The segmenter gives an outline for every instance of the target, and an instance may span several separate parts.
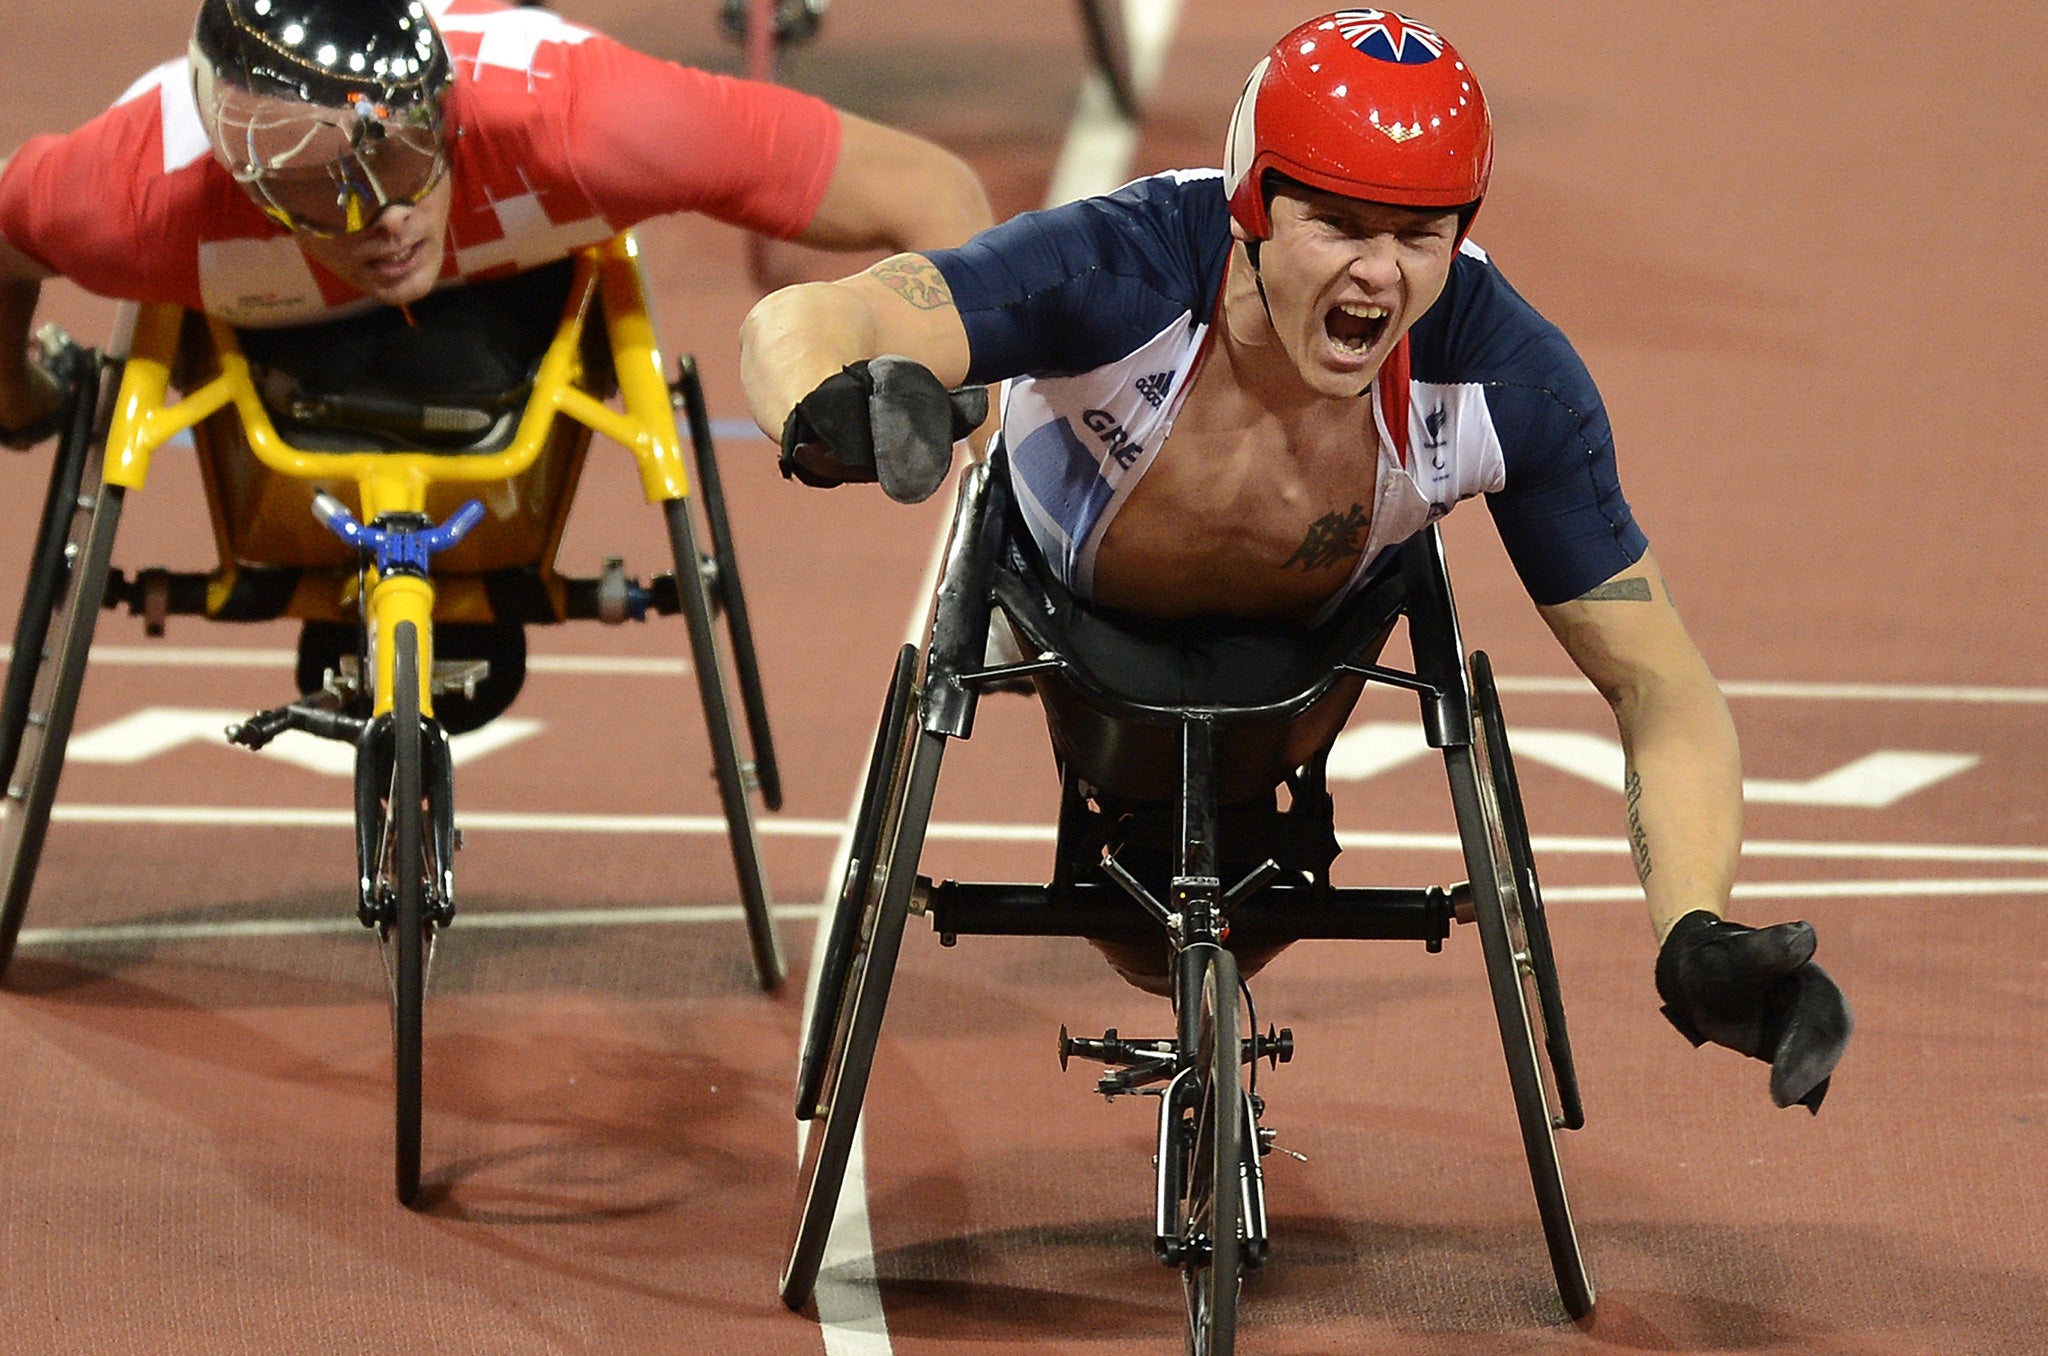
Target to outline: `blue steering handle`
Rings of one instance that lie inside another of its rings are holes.
[[[431,556],[456,545],[485,518],[485,507],[479,499],[469,499],[443,523],[420,529],[388,529],[360,524],[338,498],[322,490],[314,496],[312,508],[315,518],[353,548],[373,556],[380,573],[389,573],[393,567],[411,567],[425,574]]]

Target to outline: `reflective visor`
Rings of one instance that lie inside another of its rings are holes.
[[[336,109],[216,87],[217,99],[208,113],[214,144],[225,165],[266,213],[288,229],[332,237],[368,228],[386,206],[415,204],[435,188],[447,169],[447,158],[435,119],[425,109],[413,108],[411,118],[358,98],[348,108]]]

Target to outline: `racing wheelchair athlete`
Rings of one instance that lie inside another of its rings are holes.
[[[257,748],[290,729],[354,744],[359,918],[383,940],[394,1008],[397,1196],[419,1201],[422,997],[435,938],[454,916],[452,769],[445,737],[484,724],[512,703],[524,674],[526,625],[684,615],[758,981],[772,990],[784,976],[749,795],[778,807],[781,789],[695,364],[664,370],[632,226],[656,214],[697,209],[726,222],[834,248],[905,248],[958,242],[989,215],[977,181],[950,153],[785,89],[716,77],[645,57],[549,13],[477,0],[203,0],[188,54],[147,75],[106,113],[66,135],[30,140],[0,169],[0,339],[22,355],[0,365],[0,437],[21,447],[61,430],[1,711],[0,966],[12,951],[27,906],[99,609],[125,604],[158,633],[171,613],[228,621],[300,619],[299,697],[235,726],[231,739]],[[665,518],[675,569],[642,585],[615,562],[593,580],[562,577],[553,561],[593,433],[626,448]],[[143,487],[155,451],[188,432],[201,467],[220,564],[205,575],[111,566],[123,498]],[[108,352],[82,352],[53,334],[31,355],[27,338],[43,279],[58,274],[134,306]],[[695,465],[684,462],[677,410],[689,426]]]
[[[1850,1013],[1802,922],[1755,929],[1724,921],[1740,838],[1740,773],[1732,723],[1622,496],[1600,395],[1572,349],[1467,238],[1491,171],[1491,125],[1476,78],[1439,32],[1391,12],[1347,9],[1287,33],[1252,70],[1230,121],[1222,170],[1157,174],[1107,196],[1016,218],[953,250],[902,256],[839,282],[786,289],[758,304],[743,330],[742,369],[757,422],[782,436],[784,473],[815,486],[873,480],[899,501],[929,496],[944,480],[983,383],[1002,381],[1001,452],[967,474],[925,652],[904,651],[892,683],[822,967],[798,1085],[797,1116],[811,1122],[784,1301],[802,1306],[815,1280],[907,913],[921,910],[944,938],[985,931],[1087,936],[1134,983],[1175,1000],[1170,1038],[1061,1040],[1064,1055],[1106,1062],[1103,1092],[1162,1087],[1155,1247],[1184,1277],[1190,1351],[1232,1351],[1239,1274],[1266,1256],[1260,1108],[1243,1071],[1287,1056],[1289,1039],[1239,1020],[1242,983],[1282,945],[1310,937],[1397,937],[1441,945],[1455,916],[1476,921],[1553,1269],[1566,1312],[1584,1315],[1594,1302],[1558,1170],[1553,1132],[1582,1119],[1541,902],[1489,665],[1464,651],[1433,523],[1459,500],[1484,494],[1522,583],[1567,653],[1612,705],[1628,756],[1627,827],[1659,946],[1654,985],[1680,1032],[1766,1061],[1774,1102],[1817,1110],[1850,1035]],[[1429,742],[1444,752],[1468,879],[1461,887],[1366,890],[1333,887],[1327,750],[1366,680],[1415,690]],[[968,735],[978,691],[1027,677],[1044,703],[1063,786],[1052,882],[1027,887],[926,880],[916,870],[944,741]],[[1405,617],[1414,670],[1379,666],[1379,646]]]

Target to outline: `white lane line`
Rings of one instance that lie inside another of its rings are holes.
[[[51,815],[55,822],[106,825],[353,829],[353,812],[337,808],[81,804],[58,804]],[[1838,860],[2010,863],[2020,865],[2048,863],[2048,847],[2024,845],[1916,843],[1853,841],[1752,840],[1742,846],[1745,857]],[[664,836],[725,835],[728,826],[721,816],[468,811],[457,814],[457,823],[467,831]],[[926,832],[928,840],[985,843],[1054,843],[1057,830],[1050,824],[933,821]],[[1339,831],[1336,838],[1343,849],[1458,852],[1461,844],[1455,833]],[[756,821],[761,836],[801,839],[833,838],[843,854],[850,842],[851,815],[845,820],[764,817]],[[1538,835],[1531,842],[1538,854],[1628,856],[1631,849],[1622,838]],[[835,879],[844,861],[832,867]]]
[[[290,670],[296,666],[296,653],[290,649],[256,648],[106,645],[94,647],[89,654],[91,665],[181,668],[250,668]],[[532,673],[620,676],[687,676],[692,670],[687,660],[660,657],[585,655],[534,655],[527,659],[527,670]],[[12,661],[11,645],[0,644],[0,659]]]
[[[24,928],[18,936],[18,946],[84,947],[201,940],[234,940],[363,933],[366,929],[352,916],[320,918],[256,918],[232,920],[92,925],[70,928]],[[502,912],[462,911],[453,927],[461,931],[516,930],[695,925],[744,921],[744,910],[739,904]],[[774,908],[777,919],[816,919],[821,913],[818,905],[787,905]]]
[[[23,948],[89,949],[95,947],[361,934],[365,930],[355,918],[339,915],[325,918],[256,918],[216,921],[106,924],[63,928],[23,928],[16,944]],[[2013,898],[2048,895],[2048,877],[1761,882],[1740,882],[1733,892],[1737,900]],[[458,931],[527,931],[728,924],[743,921],[745,912],[737,905],[462,912],[453,926]],[[846,1193],[821,1275],[819,1291],[855,1285],[858,1278],[837,1272],[841,1264],[861,1257],[860,1246],[870,1247],[863,1193]],[[1543,889],[1545,904],[1640,903],[1642,892],[1637,886],[1563,886]],[[827,905],[777,905],[774,911],[779,920],[818,920],[826,917]],[[841,1310],[836,1293],[834,1307],[847,1323],[859,1322],[849,1310]]]
[[[1860,683],[1760,680],[1725,680],[1718,685],[1728,698],[1833,701],[1886,701],[1966,705],[2048,705],[2048,687],[2014,687],[1967,685]],[[101,645],[91,651],[92,664],[174,668],[195,667],[292,669],[296,653],[283,648],[258,648]],[[534,673],[616,676],[686,676],[692,671],[686,659],[651,656],[557,655],[529,655],[528,670]],[[1502,692],[1553,695],[1598,695],[1586,680],[1578,677],[1496,675],[1496,684]],[[0,660],[11,660],[11,646],[0,643]]]
[[[336,808],[86,804],[59,804],[53,808],[52,821],[106,825],[190,826],[262,828],[354,828],[353,811]],[[673,836],[726,835],[728,822],[719,815],[610,815],[527,812],[462,811],[456,814],[456,824],[467,831]],[[834,837],[847,831],[844,822],[837,820],[763,818],[756,823],[761,835],[800,838]]]
[[[2010,878],[1811,881],[1787,882],[1739,882],[1732,888],[1733,900],[1766,900],[1975,897],[2048,895],[2048,877],[2014,877]],[[1641,902],[1644,896],[1638,886],[1544,887],[1541,892],[1545,904],[1558,903]]]
[[[1970,862],[2027,864],[2048,863],[2048,847],[2025,845],[1992,845],[1755,840],[1742,844],[1744,857],[1887,861]],[[1460,839],[1453,833],[1400,833],[1338,831],[1339,846],[1345,849],[1461,852]],[[1625,840],[1617,838],[1536,835],[1531,840],[1533,850],[1540,855],[1579,854],[1627,856],[1631,850]],[[1049,842],[1052,831],[1045,830]]]
[[[1111,191],[1125,181],[1136,152],[1141,129],[1118,112],[1105,75],[1091,67],[1081,85],[1074,112],[1049,184],[1045,206],[1055,206]],[[1121,8],[1126,29],[1132,81],[1141,98],[1156,81],[1179,16],[1182,0],[1122,0]]]
[[[1726,698],[1840,701],[1890,701],[1947,704],[2048,704],[2048,687],[2024,687],[1755,680],[1722,680],[1717,684]],[[1582,677],[1532,676],[1497,676],[1498,689],[1507,692],[1596,696],[1596,690]]]

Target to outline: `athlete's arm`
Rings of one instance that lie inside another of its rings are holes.
[[[1739,751],[1733,724],[1718,687],[1678,616],[1660,571],[1647,551],[1637,562],[1573,600],[1538,609],[1569,656],[1612,706],[1625,753],[1625,816],[1630,844],[1659,942],[1680,918],[1697,909],[1724,916],[1740,852],[1742,799]]]
[[[949,248],[960,244],[992,223],[991,209],[979,179],[960,157],[925,139],[839,111],[840,147],[827,187],[811,219],[796,239],[825,249],[911,251]]]
[[[8,243],[0,234],[0,429],[21,429],[33,424],[55,409],[63,396],[56,381],[28,356],[28,343],[43,281],[50,272]],[[0,176],[4,176],[7,161],[0,161]]]
[[[918,251],[955,247],[991,223],[990,208],[978,178],[959,158],[928,141],[842,112],[839,156],[819,206],[798,239],[810,245],[836,249],[889,248],[903,252],[838,282],[797,285],[772,294],[753,309],[742,328],[742,378],[752,411],[763,430],[778,438],[791,408],[821,382],[852,362],[887,354],[910,357],[930,369],[949,388],[965,380],[968,359],[968,339],[944,278]]]
[[[849,364],[887,354],[908,357],[928,368],[946,388],[963,383],[969,367],[969,338],[950,291],[936,267],[921,254],[905,253],[888,258],[862,272],[834,282],[800,284],[775,292],[756,305],[743,323],[741,334],[741,377],[752,414],[765,434],[779,439],[791,409],[820,384]]]

